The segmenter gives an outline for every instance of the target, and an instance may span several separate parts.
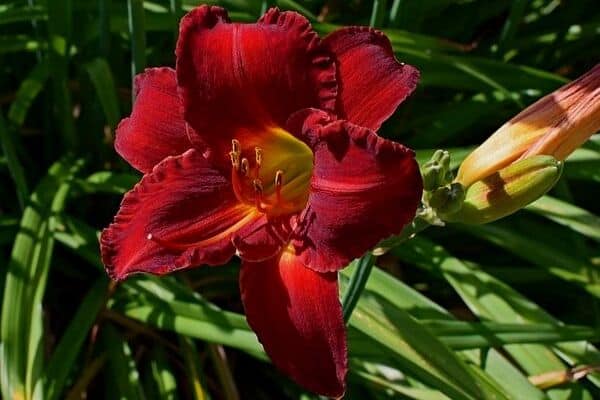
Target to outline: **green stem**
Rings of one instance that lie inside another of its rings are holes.
[[[131,71],[132,83],[133,83],[135,76],[143,71],[146,62],[145,55],[146,45],[144,16],[143,0],[128,0],[127,4],[128,8],[128,18],[129,32],[131,39],[132,56],[131,65]],[[134,95],[134,91],[132,91],[132,101],[135,101]]]
[[[376,256],[369,252],[358,260],[357,267],[351,278],[342,300],[343,317],[345,322],[348,323],[352,313],[365,286],[375,262]]]
[[[223,397],[227,400],[239,400],[240,397],[228,364],[225,352],[222,346],[216,344],[210,343],[207,345],[208,349],[209,355],[213,362],[217,373],[218,378],[223,388]]]

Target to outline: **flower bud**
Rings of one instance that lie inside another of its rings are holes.
[[[552,188],[559,178],[562,171],[562,163],[551,156],[537,155],[514,163],[472,184],[466,189],[464,202],[459,210],[453,213],[439,214],[442,219],[449,222],[460,222],[468,224],[481,224],[488,223],[511,214],[539,198]]]
[[[422,166],[423,189],[427,191],[432,191],[451,182],[453,178],[450,168],[450,155],[447,151],[441,150],[436,150],[431,159]]]
[[[537,155],[548,155],[562,161],[594,133],[600,130],[600,64],[597,64],[592,70],[534,103],[502,126],[480,146],[465,159],[458,172],[457,181],[466,187],[506,167],[516,161],[521,160]]]

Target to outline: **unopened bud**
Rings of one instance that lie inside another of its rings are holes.
[[[449,183],[453,179],[450,169],[450,156],[447,151],[437,150],[429,161],[423,165],[422,170],[423,184],[424,190],[431,191]]]
[[[551,156],[538,155],[514,163],[481,180],[476,181],[466,189],[464,201],[460,209],[455,212],[438,213],[444,221],[453,222],[459,222],[469,224],[482,224],[491,222],[511,214],[515,212],[541,197],[554,186],[562,173],[562,163]]]
[[[469,186],[474,182],[478,181],[506,167],[516,161],[522,160],[538,155],[548,155],[562,161],[600,129],[600,63],[585,74],[532,104],[501,127],[462,162],[456,179],[465,186]]]

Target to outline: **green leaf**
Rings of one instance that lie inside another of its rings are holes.
[[[69,325],[63,334],[47,365],[43,378],[44,386],[45,399],[52,400],[60,398],[65,386],[67,379],[75,364],[75,360],[97,317],[106,300],[108,281],[106,277],[102,277],[96,281],[83,300],[76,313],[70,321]],[[40,390],[39,385],[35,390]]]
[[[375,267],[366,286],[366,291],[373,294],[373,298],[380,298],[397,308],[407,310],[413,317],[423,321],[430,320],[456,322],[451,314],[440,306],[393,277]],[[495,374],[491,376],[497,384],[502,388],[495,396],[502,397],[506,396],[514,398],[527,394],[529,398],[544,399],[543,394],[529,383],[527,379],[509,362],[493,349],[487,351],[488,356],[497,356],[492,358],[488,357],[480,360],[476,352],[468,351],[459,353],[471,363],[472,371],[479,380],[481,380],[480,371],[475,366],[481,363],[481,369],[487,369],[490,365],[490,359],[494,361],[503,374]],[[412,257],[416,255],[411,249],[415,238],[403,245],[396,250],[405,249]],[[379,362],[384,362],[390,352],[386,350],[383,354],[375,352],[374,357]],[[356,351],[357,345],[352,339],[350,343],[351,354]],[[344,269],[341,274],[344,279],[351,273],[351,269]],[[373,343],[366,343],[367,348],[373,349]],[[481,383],[482,387],[489,387],[489,382]],[[492,389],[492,397],[498,390]]]
[[[512,44],[520,23],[521,23],[526,9],[529,2],[525,0],[513,0],[511,6],[509,14],[506,20],[502,30],[498,44],[500,51],[507,49]]]
[[[174,400],[178,398],[177,393],[177,383],[175,375],[170,366],[167,355],[164,349],[159,346],[155,346],[152,350],[149,361],[146,365],[145,384],[145,393],[148,398],[152,398],[170,400]]]
[[[549,323],[557,325],[562,325],[537,306],[506,285],[480,270],[474,265],[468,266],[450,255],[440,246],[422,237],[418,237],[393,251],[404,260],[429,270],[444,277],[457,292],[472,312],[479,317],[486,320],[510,323]],[[549,347],[536,344],[527,345],[511,345],[503,347],[529,375],[533,375],[551,371],[561,370],[565,367]],[[557,344],[558,348],[565,348],[577,354],[585,346],[594,356],[598,354],[588,342]],[[572,388],[572,392],[577,392],[578,388]]]
[[[55,163],[50,169],[47,177],[43,179],[32,194],[22,217],[19,232],[16,237],[8,266],[3,298],[0,335],[0,359],[3,366],[1,372],[2,394],[5,399],[22,398],[26,400],[34,399],[34,389],[42,372],[44,351],[43,346],[42,301],[53,250],[53,233],[57,226],[55,215],[63,209],[70,186],[70,180],[81,166],[81,162],[67,158]]]
[[[460,225],[456,224],[455,228],[463,232],[479,237],[511,252],[517,256],[528,261],[551,274],[581,287],[594,296],[600,297],[600,284],[592,281],[588,275],[588,271],[594,268],[586,260],[575,254],[571,253],[564,247],[564,243],[557,242],[556,239],[547,235],[548,227],[536,230],[536,235],[518,233],[499,224],[474,226]],[[534,229],[533,222],[529,222],[529,230]]]
[[[17,198],[22,209],[24,208],[26,200],[28,196],[28,189],[23,167],[20,162],[17,155],[15,141],[13,136],[16,132],[9,130],[1,111],[0,112],[0,144],[7,161],[8,167],[16,187]]]
[[[243,350],[258,357],[264,358],[262,347],[257,340],[255,335],[249,328],[245,320],[244,316],[222,310],[214,305],[205,301],[195,294],[183,288],[179,285],[167,284],[165,279],[160,280],[150,277],[129,279],[122,287],[130,301],[117,302],[113,305],[114,309],[133,319],[158,328],[174,331],[182,335],[222,344]]]
[[[112,325],[105,325],[103,328],[103,341],[108,357],[108,366],[107,371],[110,379],[115,383],[115,387],[111,387],[110,391],[120,399],[127,400],[143,400],[145,397],[142,391],[139,379],[139,374],[129,345],[119,333]]]
[[[206,388],[206,383],[202,374],[203,372],[198,351],[192,339],[180,335],[179,340],[181,351],[184,361],[187,380],[189,381],[190,388],[193,400],[206,400],[211,399]]]
[[[127,0],[128,14],[128,22],[131,45],[132,56],[131,61],[131,82],[133,83],[135,75],[142,72],[146,64],[146,46],[143,0]],[[134,96],[134,92],[132,90],[132,96]]]
[[[3,244],[12,243],[18,230],[19,224],[19,218],[11,215],[0,215],[0,244],[5,245]],[[4,282],[2,281],[0,284],[1,287]]]
[[[357,265],[353,274],[344,292],[342,299],[343,319],[347,324],[355,307],[364,289],[374,264],[375,260],[375,256],[369,252],[357,261]]]
[[[22,51],[28,52],[32,52],[36,51],[40,49],[44,46],[44,43],[38,40],[26,35],[13,35],[7,36],[0,37],[0,54],[21,52]]]
[[[466,365],[450,350],[411,316],[400,308],[396,307],[384,298],[370,292],[364,292],[350,320],[351,326],[377,342],[395,356],[395,361],[401,365],[400,369],[407,372],[454,399],[482,398],[482,392]]]
[[[387,11],[387,0],[373,0],[372,13],[371,11],[370,26],[373,27],[382,27],[384,24]]]
[[[10,7],[0,11],[0,25],[10,24],[15,23],[29,21],[33,21],[42,20],[47,18],[47,14],[44,8],[39,6],[28,6],[22,6]]]
[[[363,370],[360,370],[352,364],[352,374],[359,378],[368,385],[380,390],[388,390],[405,398],[417,400],[449,400],[449,398],[440,392],[428,389],[420,388],[413,388],[391,382],[389,380]]]
[[[22,126],[29,110],[32,104],[44,87],[47,79],[48,79],[48,64],[45,62],[40,62],[33,68],[25,79],[21,83],[17,92],[14,100],[11,104],[8,115],[8,119],[17,126]]]
[[[123,194],[128,191],[139,181],[140,177],[137,175],[129,173],[116,173],[108,171],[100,171],[89,176],[87,179],[78,181],[78,186],[87,193],[98,193],[119,194]]]
[[[308,18],[312,22],[317,21],[317,16],[312,13],[309,9],[303,6],[299,2],[292,0],[276,0],[277,6],[283,9],[296,11],[300,13],[304,16]]]
[[[96,91],[99,100],[104,112],[108,125],[112,127],[116,127],[120,119],[119,103],[114,81],[110,68],[106,60],[101,58],[98,58],[85,64],[84,67],[88,74]]]
[[[530,324],[526,325],[511,323],[473,323],[457,321],[420,320],[436,337],[452,349],[459,350],[502,346],[507,344],[530,343],[552,343],[585,340],[596,340],[600,337],[600,333],[591,328],[583,326],[557,326],[553,324]]]
[[[586,210],[578,207],[567,202],[548,196],[544,196],[535,202],[529,205],[526,209],[540,215],[544,216],[581,234],[597,241],[600,241],[600,218]]]
[[[63,0],[61,1],[53,1],[47,2],[48,12],[48,40],[49,54],[48,52],[49,71],[52,83],[52,88],[54,113],[56,121],[58,133],[62,141],[63,148],[71,150],[77,147],[79,141],[76,134],[72,108],[71,95],[68,86],[68,76],[69,50],[71,42],[72,20],[72,0]]]

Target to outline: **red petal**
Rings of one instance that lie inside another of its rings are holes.
[[[123,119],[117,128],[116,133],[115,147],[118,153],[135,168],[145,173],[151,171],[154,166],[168,156],[181,154],[191,147],[191,145],[186,133],[186,124],[183,118],[180,100],[177,91],[175,70],[171,68],[151,68],[136,76],[134,86],[136,93],[136,100],[130,117]]]
[[[337,273],[318,273],[304,267],[300,260],[288,251],[284,251],[281,255],[260,263],[243,262],[240,277],[240,288],[248,322],[257,335],[274,364],[303,387],[314,392],[331,397],[338,397],[343,395],[345,388],[345,377],[347,370],[347,355],[345,331],[341,307],[338,297]]]
[[[124,197],[119,211],[111,225],[103,231],[101,238],[102,258],[108,273],[113,279],[120,280],[135,272],[147,272],[155,274],[163,274],[182,268],[203,264],[219,265],[226,262],[235,252],[231,239],[233,233],[248,223],[259,217],[251,207],[239,204],[232,192],[230,183],[202,157],[197,150],[190,150],[179,156],[166,158],[148,174]]]
[[[366,128],[360,127],[346,121],[338,120],[320,128],[314,126],[312,134],[317,142],[313,149],[315,160],[308,203],[293,234],[296,251],[304,264],[317,271],[333,271],[344,267],[353,259],[359,257],[383,239],[393,234],[398,234],[414,216],[422,194],[422,180],[413,152],[400,144],[382,138]],[[312,116],[308,116],[306,120],[319,120],[314,117],[315,110]]]
[[[245,226],[233,235],[232,241],[237,251],[237,255],[241,258],[247,261],[257,262],[265,260],[272,257],[281,252],[284,247],[289,243],[290,237],[292,230],[291,223],[291,219],[296,217],[285,216],[274,218],[270,218],[264,214]]]
[[[334,31],[324,39],[324,43],[336,57],[338,80],[338,96],[337,113],[340,119],[346,119],[357,125],[364,126],[376,131],[386,119],[392,115],[396,109],[415,88],[419,78],[418,70],[409,65],[398,62],[394,56],[390,42],[383,33],[367,27],[348,27]]]
[[[231,138],[235,137],[244,145],[242,136],[250,132],[266,131],[275,126],[282,126],[293,112],[306,107],[315,107],[334,110],[336,95],[335,67],[328,53],[322,49],[320,40],[308,21],[299,14],[270,9],[257,24],[243,24],[231,23],[224,8],[212,6],[199,6],[182,18],[177,49],[177,75],[184,106],[184,116],[203,140],[207,142],[215,155],[226,160],[231,146]],[[217,130],[218,135],[210,135]]]

